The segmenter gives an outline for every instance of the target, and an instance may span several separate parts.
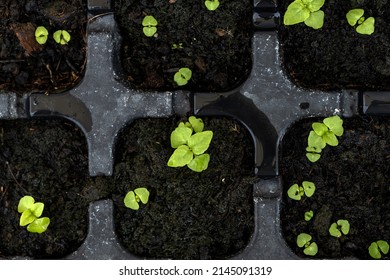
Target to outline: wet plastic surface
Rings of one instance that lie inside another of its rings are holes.
[[[192,113],[201,116],[229,116],[241,122],[251,133],[255,146],[255,154],[256,174],[259,179],[253,187],[255,219],[255,230],[249,245],[234,259],[294,259],[298,258],[286,245],[281,233],[279,217],[279,212],[282,196],[282,185],[278,170],[278,146],[281,138],[288,127],[301,118],[312,116],[327,116],[337,114],[347,117],[361,113],[386,114],[390,112],[389,94],[361,93],[354,91],[331,92],[305,91],[292,84],[283,73],[278,54],[279,48],[275,27],[278,20],[278,14],[273,1],[254,0],[254,26],[256,31],[252,39],[253,57],[253,66],[250,76],[242,86],[230,92],[221,93],[185,92],[141,92],[130,88],[120,79],[121,73],[117,63],[120,38],[114,16],[110,11],[110,0],[89,0],[89,10],[91,17],[96,16],[88,24],[88,58],[85,77],[77,87],[61,94],[54,95],[36,94],[20,96],[10,93],[0,95],[0,119],[60,116],[72,121],[81,127],[88,141],[89,157],[89,172],[91,176],[111,176],[113,172],[113,153],[117,132],[132,121],[139,118],[167,117]],[[92,204],[89,209],[90,221],[88,236],[80,249],[65,258],[69,259],[136,259],[118,244],[113,225],[113,203],[109,200],[102,200]]]

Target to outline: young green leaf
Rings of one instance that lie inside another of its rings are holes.
[[[22,214],[19,222],[20,226],[24,226],[28,225],[27,230],[30,232],[40,233],[45,232],[50,222],[50,219],[48,217],[37,219],[41,216],[44,209],[44,204],[40,202],[35,203],[34,197],[29,196],[25,196],[20,199],[18,206],[18,212]]]
[[[287,25],[292,25],[303,22],[310,17],[310,10],[300,1],[296,0],[289,5],[284,16],[284,24]]]
[[[126,195],[124,199],[124,203],[126,207],[134,210],[138,210],[139,209],[139,205],[136,199],[136,196],[134,192],[133,191],[129,191]]]
[[[206,0],[205,3],[206,8],[211,11],[213,11],[217,9],[219,7],[220,3],[218,0]]]
[[[188,145],[194,154],[194,155],[198,155],[202,154],[208,149],[211,142],[213,136],[213,132],[211,131],[201,131],[203,132],[196,133],[191,136],[188,142]]]
[[[150,15],[146,15],[148,16],[145,16],[142,22],[142,25],[145,26],[157,26],[158,24],[157,20],[152,16]]]
[[[194,156],[193,152],[190,149],[187,145],[181,145],[183,146],[179,146],[173,153],[168,161],[168,166],[171,167],[182,167],[190,163]]]
[[[329,229],[329,231],[330,235],[335,237],[338,238],[342,236],[342,235],[338,227],[337,223],[332,223]]]
[[[66,45],[71,39],[71,35],[65,30],[56,30],[58,31],[54,32],[53,37],[56,42],[57,43],[62,45]]]
[[[38,203],[34,203],[32,207],[30,209],[33,215],[38,218],[41,216],[44,208],[44,204],[40,202],[36,202]]]
[[[304,191],[304,192],[307,197],[311,197],[314,194],[315,190],[315,184],[312,182],[307,181],[303,181],[302,184]]]
[[[307,210],[304,214],[304,217],[305,221],[309,221],[313,218],[314,214],[315,213],[311,210],[308,211]]]
[[[356,28],[356,32],[360,34],[367,35],[371,35],[375,30],[375,20],[373,17],[369,17],[361,24]]]
[[[350,225],[348,221],[346,220],[339,220],[335,223],[332,223],[329,229],[329,231],[330,235],[335,237],[338,238],[342,236],[343,234],[346,235],[348,234],[350,229]]]
[[[312,256],[316,255],[318,252],[318,247],[316,243],[317,242],[311,242],[309,246],[304,249],[303,252],[305,255]]]
[[[203,153],[208,149],[213,137],[213,131],[203,131],[204,127],[203,121],[199,118],[191,116],[188,122],[181,122],[175,130],[175,131],[171,133],[171,146],[176,149],[173,153],[168,161],[167,165],[171,167],[181,167],[187,165],[192,171],[201,172],[208,168],[208,164],[211,156]],[[191,133],[195,132],[195,134]]]
[[[314,162],[313,163],[319,160],[321,156],[321,154],[317,153],[306,153],[306,156],[310,162]]]
[[[146,15],[148,16],[145,16],[142,22],[143,28],[143,32],[147,37],[151,37],[157,32],[157,28],[156,27],[158,24],[157,20],[152,16],[150,15]]]
[[[317,11],[324,5],[325,1],[326,0],[302,0],[302,1],[310,11],[311,12],[315,12]]]
[[[35,202],[34,198],[30,196],[23,196],[19,201],[18,208],[18,212],[21,213],[27,210],[31,209]]]
[[[27,230],[30,232],[35,233],[42,233],[46,231],[50,223],[50,219],[48,217],[44,217],[35,220],[27,226]]]
[[[344,131],[343,126],[343,121],[340,117],[336,115],[337,116],[328,117],[323,120],[323,122],[329,129],[331,131],[337,136],[342,136]]]
[[[375,243],[377,243],[380,250],[383,254],[388,254],[389,250],[389,246],[388,242],[381,240],[380,240]]]
[[[317,122],[314,122],[312,125],[312,127],[314,131],[318,136],[322,137],[325,133],[329,131],[329,129],[325,124]]]
[[[368,249],[369,253],[370,256],[375,259],[380,259],[382,257],[381,254],[380,250],[378,246],[377,242],[372,242],[369,247]]]
[[[35,31],[35,37],[37,42],[42,45],[45,44],[48,38],[48,34],[49,34],[47,29],[43,26],[38,26]]]
[[[182,86],[186,85],[191,78],[192,76],[192,71],[188,68],[181,68],[175,74],[174,76],[174,80],[177,84],[178,86]]]
[[[201,172],[207,169],[209,164],[210,158],[209,154],[202,154],[194,157],[194,158],[188,165],[188,167],[192,170],[196,172]]]
[[[347,20],[349,24],[349,25],[354,26],[356,25],[358,21],[364,14],[364,10],[362,9],[351,9],[346,15]]]
[[[298,184],[294,184],[287,190],[288,197],[294,200],[300,200],[303,194],[303,193],[300,188]]]
[[[337,138],[333,132],[331,131],[329,131],[325,133],[322,137],[326,144],[330,145],[331,146],[337,146],[339,143]]]
[[[324,21],[324,16],[325,16],[323,11],[319,10],[319,11],[312,12],[309,17],[304,22],[307,26],[311,27],[314,29],[319,29],[323,27]]]
[[[148,201],[150,192],[149,194],[149,191],[145,188],[136,188],[134,191],[135,193],[143,204],[146,204]]]
[[[347,235],[349,232],[350,228],[350,224],[347,220],[343,220],[341,219],[337,221],[337,224],[340,228],[341,232],[345,235]]]
[[[310,132],[308,138],[308,147],[313,148],[315,148],[315,150],[310,150],[310,152],[315,152],[320,153],[322,149],[323,149],[326,147],[326,143],[321,136],[320,136],[313,130],[311,131]]]
[[[297,236],[297,243],[298,247],[302,248],[303,247],[309,242],[312,238],[312,236],[308,234],[304,233],[302,233]]]
[[[204,128],[204,124],[202,119],[201,118],[197,118],[194,116],[190,116],[189,118],[189,122],[191,126],[194,130],[196,133],[201,132],[202,132]]]
[[[25,226],[33,222],[36,218],[36,216],[31,212],[32,211],[28,209],[24,211],[23,212],[20,218],[20,226]]]
[[[192,129],[185,126],[184,125],[182,126],[179,125],[171,134],[170,139],[172,149],[173,148],[178,148],[179,146],[187,144],[192,134]]]

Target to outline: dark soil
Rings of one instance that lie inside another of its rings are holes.
[[[187,1],[149,0],[142,1],[134,0],[120,0],[114,2],[114,7],[123,38],[121,57],[122,66],[126,74],[126,78],[135,88],[159,90],[171,90],[179,87],[173,80],[174,73],[180,68],[187,67],[192,70],[192,78],[188,84],[180,88],[198,91],[226,91],[234,88],[243,83],[249,74],[251,66],[252,10],[252,1],[232,0],[221,1],[220,7],[214,11],[208,11],[204,5],[204,0]],[[156,37],[146,37],[142,31],[142,21],[145,15],[152,15],[158,20]],[[182,45],[175,49],[174,44]]]
[[[390,44],[390,11],[387,0],[353,0],[349,1],[327,0],[322,9],[325,14],[324,26],[317,30],[307,27],[304,23],[290,26],[280,25],[279,32],[281,60],[288,76],[299,86],[310,89],[335,90],[346,88],[369,89],[390,89],[390,54],[389,50]],[[360,35],[347,23],[346,14],[352,8],[364,8],[366,18],[372,15],[375,19],[375,32],[371,35]],[[291,0],[286,1],[279,1],[281,13],[283,16]]]
[[[139,120],[121,132],[117,145],[115,173],[116,194],[114,194],[116,231],[122,245],[132,253],[144,258],[195,259],[225,259],[245,248],[254,230],[253,193],[252,186],[254,170],[253,142],[245,129],[232,120],[215,118],[205,120],[205,130],[213,130],[214,136],[208,151],[211,157],[208,169],[199,174],[187,168],[171,168],[166,165],[173,150],[170,146],[170,134],[178,124],[179,118],[170,119],[153,119]],[[137,211],[132,210],[124,207],[123,200],[127,192],[138,187],[147,187],[150,191],[150,200]]]
[[[83,73],[86,59],[86,45],[85,38],[86,16],[86,1],[76,0],[1,0],[0,8],[0,89],[10,90],[22,93],[28,91],[43,91],[49,93],[62,91],[71,88],[79,82]],[[49,38],[44,46],[39,45],[35,40],[34,34],[36,26],[45,26],[49,32]],[[71,41],[66,45],[58,45],[52,37],[55,30],[67,30],[71,36]]]
[[[87,234],[88,220],[88,197],[91,183],[87,183],[88,171],[87,143],[81,131],[69,123],[56,120],[46,121],[41,120],[27,121],[23,120],[11,121],[1,120],[0,126],[0,258],[9,258],[13,256],[24,256],[36,258],[61,258],[75,251],[82,243]],[[44,234],[30,233],[23,227],[19,226],[20,215],[17,211],[19,200],[26,195],[33,196],[37,202],[43,202],[45,206],[42,217],[49,217],[52,221]]]
[[[319,248],[316,258],[336,259],[347,258],[370,259],[368,248],[372,241],[383,240],[390,241],[390,127],[390,122],[388,118],[354,117],[350,119],[344,119],[345,134],[339,138],[339,145],[335,147],[326,147],[319,161],[310,164],[305,155],[308,134],[311,129],[311,123],[318,119],[307,119],[297,123],[287,132],[283,139],[280,157],[280,172],[283,179],[284,198],[281,213],[281,219],[283,234],[288,244],[295,253],[301,257],[306,257],[296,245],[296,239],[297,235],[304,232],[312,235]],[[312,198],[305,198],[300,201],[293,201],[287,197],[286,191],[291,185],[305,180],[315,182],[316,190]],[[349,234],[338,239],[330,236],[328,230],[331,224],[339,219],[346,219],[350,222],[351,228]],[[307,223],[304,219],[304,213],[309,210],[314,210],[314,218]]]

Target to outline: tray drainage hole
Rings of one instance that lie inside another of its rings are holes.
[[[302,109],[309,109],[310,105],[310,103],[308,102],[303,102],[299,104],[299,107]]]

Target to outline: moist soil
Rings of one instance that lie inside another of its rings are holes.
[[[57,120],[46,121],[42,120],[27,121],[23,120],[10,121],[0,120],[0,127],[0,258],[24,257],[41,258],[62,258],[76,250],[82,243],[87,234],[88,220],[88,206],[91,182],[87,182],[88,174],[88,162],[87,143],[81,131],[73,125]],[[17,210],[19,199],[26,195],[33,196],[36,202],[43,202],[45,206],[42,217],[49,217],[51,222],[46,232],[40,234],[27,232],[26,227],[19,226],[20,215]]]
[[[86,42],[85,38],[86,16],[86,4],[81,0],[1,0],[0,8],[0,89],[14,91],[19,93],[41,91],[48,93],[63,91],[72,87],[79,82],[83,73],[86,60]],[[71,36],[71,41],[66,45],[57,44],[52,37],[56,30],[67,30]],[[49,32],[48,40],[45,45],[39,45],[35,39],[35,28],[43,25]]]
[[[320,160],[314,163],[309,162],[304,154],[312,122],[319,119],[305,119],[292,126],[285,135],[281,144],[280,165],[280,173],[283,179],[284,196],[281,212],[281,222],[283,235],[290,248],[300,257],[307,258],[296,244],[297,235],[301,233],[309,233],[320,248],[315,258],[348,259],[352,258],[363,259],[371,259],[368,253],[368,248],[371,243],[378,240],[390,241],[390,166],[390,122],[388,118],[372,117],[354,117],[344,119],[344,135],[339,138],[339,145],[335,147],[328,146],[324,149]],[[286,194],[289,187],[296,183],[301,184],[302,181],[312,181],[316,186],[314,196],[297,201],[289,199]],[[328,231],[330,225],[339,219],[347,219],[351,226],[349,234],[339,238],[331,237]],[[304,213],[310,210],[314,211],[314,217],[308,223],[304,219]]]
[[[281,60],[287,74],[297,85],[307,89],[336,90],[345,88],[368,89],[377,89],[386,90],[390,89],[390,38],[387,34],[390,34],[390,15],[389,2],[385,0],[353,0],[349,1],[327,0],[321,9],[326,14],[323,27],[317,30],[307,27],[304,23],[288,26],[280,24],[278,31],[280,42],[280,50]],[[366,18],[371,16],[375,18],[375,32],[371,35],[362,35],[357,33],[354,28],[349,25],[346,19],[347,12],[354,8],[364,8]],[[283,16],[291,0],[286,1],[279,1],[281,13]]]
[[[115,172],[116,189],[113,196],[115,207],[115,222],[116,232],[121,243],[128,251],[140,257],[155,259],[225,259],[245,248],[254,230],[253,192],[254,168],[253,142],[245,129],[233,120],[216,118],[204,118],[205,130],[212,130],[214,135],[208,151],[211,157],[208,169],[200,173],[194,172],[186,167],[172,168],[166,165],[173,151],[170,145],[170,134],[177,126],[181,119],[171,118],[169,119],[148,119],[138,120],[121,132],[117,144]],[[137,211],[124,207],[123,200],[127,192],[139,187],[146,187],[150,192],[149,202]]]
[[[134,88],[160,90],[170,90],[179,88],[172,78],[179,68],[186,67],[192,69],[192,77],[189,83],[180,88],[199,91],[226,91],[234,88],[243,83],[249,74],[251,66],[252,10],[252,1],[232,0],[222,1],[218,9],[214,11],[209,11],[205,8],[204,0],[187,1],[177,0],[147,0],[143,1],[133,0],[114,1],[114,10],[123,38],[121,53],[121,61],[126,79]],[[142,20],[147,15],[153,15],[158,22],[157,33],[152,37],[147,37],[143,34]]]

